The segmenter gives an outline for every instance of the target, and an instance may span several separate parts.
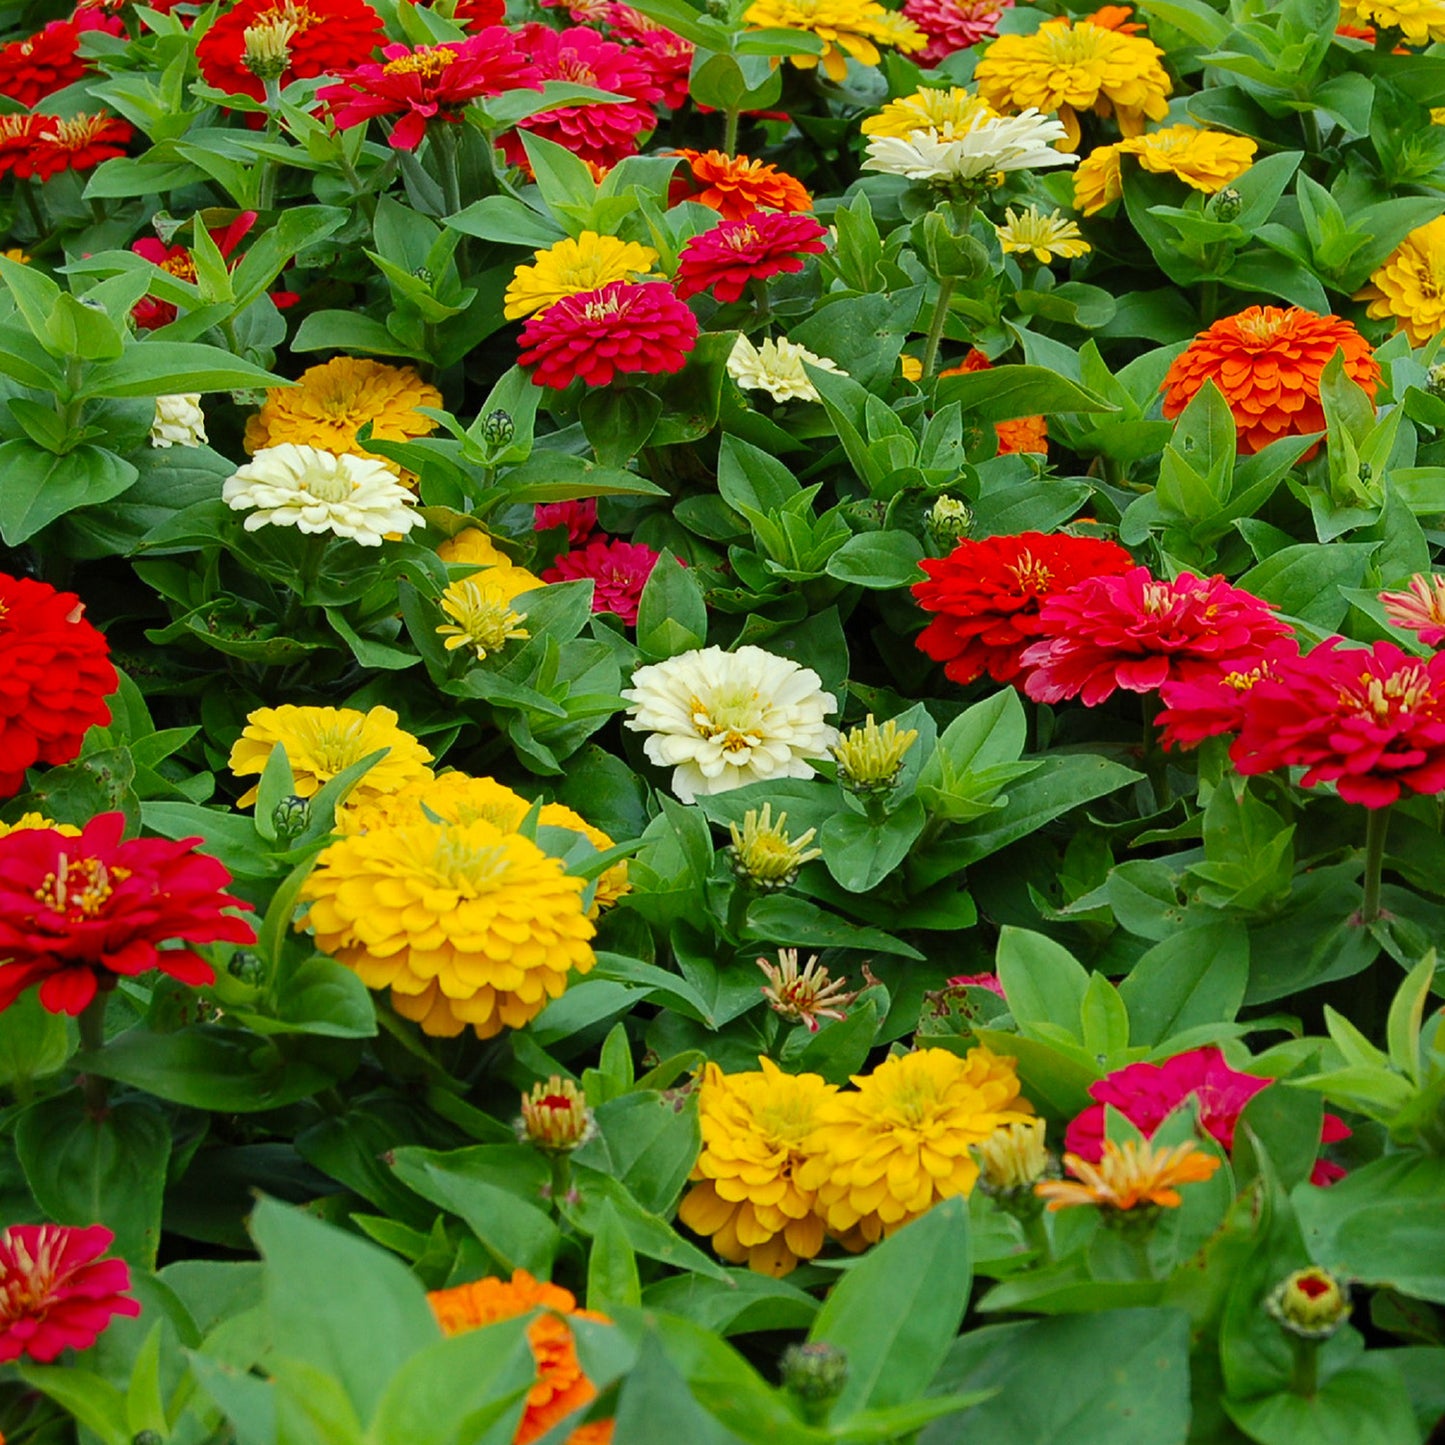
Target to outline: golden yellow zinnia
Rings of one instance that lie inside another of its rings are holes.
[[[1423,346],[1445,329],[1445,215],[1411,231],[1371,277],[1369,285],[1356,298],[1369,300],[1368,317],[1393,319],[1397,330],[1404,330],[1412,346]]]
[[[1063,217],[1057,209],[1045,217],[1035,206],[1030,206],[1018,214],[1012,207],[1006,208],[1004,225],[994,226],[1004,254],[1031,254],[1041,264],[1048,264],[1056,258],[1071,259],[1087,254],[1092,248],[1079,232],[1077,222]]]
[[[332,453],[375,456],[356,443],[356,433],[369,421],[376,439],[399,441],[428,434],[437,424],[417,411],[417,407],[441,408],[442,394],[410,367],[398,367],[366,359],[339,357],[303,371],[297,386],[270,389],[263,407],[246,422],[243,443],[248,454],[283,443],[313,446]],[[386,458],[376,457],[395,472],[398,466]]]
[[[871,1075],[854,1077],[857,1092],[839,1093],[819,1106],[817,1128],[806,1144],[810,1157],[798,1173],[799,1188],[816,1191],[818,1211],[847,1247],[861,1247],[895,1231],[942,1200],[971,1192],[980,1171],[970,1150],[1000,1126],[1028,1119],[1034,1110],[1020,1095],[1014,1061],[979,1046],[962,1058],[946,1049],[926,1049],[885,1060]]]
[[[1096,147],[1076,168],[1073,176],[1074,190],[1074,206],[1085,217],[1093,215],[1122,198],[1122,176],[1119,144],[1112,144]]]
[[[13,823],[0,822],[0,838],[22,831],[35,830],[54,830],[65,836],[80,836],[81,829],[72,825],[58,823],[36,811],[23,814]]]
[[[1445,4],[1440,0],[1341,0],[1340,19],[1342,24],[1364,27],[1400,29],[1406,44],[1418,46],[1433,43],[1445,43]]]
[[[925,47],[928,37],[872,0],[754,0],[742,18],[754,29],[792,29],[811,33],[825,44],[821,55],[803,54],[788,57],[793,65],[803,70],[821,67],[828,78],[838,84],[846,78],[848,57],[868,65],[877,65],[881,59],[879,42],[909,52]]]
[[[658,252],[648,247],[588,230],[575,239],[566,238],[547,248],[534,251],[535,264],[517,266],[504,298],[505,318],[515,320],[543,310],[561,298],[596,289],[613,282],[636,280],[647,275],[658,260]]]
[[[875,115],[863,120],[860,130],[867,137],[891,137],[905,139],[915,131],[933,129],[945,140],[966,132],[980,116],[991,118],[997,114],[989,104],[961,86],[945,89],[924,87],[908,96],[890,101]]]
[[[262,773],[277,743],[283,745],[292,771],[295,796],[312,798],[325,783],[369,754],[383,748],[389,750],[360,780],[349,796],[358,801],[392,792],[413,782],[433,777],[427,765],[433,756],[414,736],[399,727],[397,712],[381,705],[364,712],[354,709],[287,705],[276,708],[262,708],[249,713],[245,729],[232,748],[229,767],[238,778]],[[255,802],[258,790],[254,786],[237,801],[243,807]]]
[[[1033,35],[1004,35],[989,44],[973,75],[981,96],[1000,111],[1035,109],[1058,117],[1068,132],[1067,150],[1077,151],[1081,136],[1078,112],[1088,109],[1103,117],[1114,116],[1124,137],[1141,134],[1146,119],[1160,120],[1167,114],[1171,81],[1159,62],[1163,52],[1147,38],[1095,25],[1089,21],[1060,18],[1045,22]]]
[[[461,826],[427,821],[342,838],[323,850],[300,895],[310,906],[296,927],[312,930],[318,948],[355,970],[370,989],[390,988],[393,1008],[431,1035],[454,1036],[470,1025],[481,1039],[525,1025],[566,988],[569,971],[588,972],[596,961],[589,941],[595,930],[581,908],[582,881],[530,841],[481,819]]]
[[[1202,193],[1212,195],[1244,174],[1253,165],[1258,146],[1252,139],[1182,123],[1122,141],[1118,147],[1120,154],[1134,154],[1143,169],[1158,173],[1171,174]]]
[[[696,1183],[681,1203],[678,1218],[698,1234],[711,1237],[712,1247],[723,1259],[775,1277],[790,1273],[800,1260],[812,1259],[824,1245],[824,1221],[815,1213],[815,1192],[799,1184],[798,1175],[807,1158],[806,1143],[818,1124],[820,1106],[837,1094],[837,1088],[814,1074],[789,1075],[763,1056],[759,1072],[724,1074],[715,1062],[706,1065],[698,1098],[703,1148],[690,1177]]]

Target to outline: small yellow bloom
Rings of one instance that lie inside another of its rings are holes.
[[[1371,277],[1369,285],[1355,298],[1368,300],[1367,316],[1394,320],[1397,331],[1404,331],[1412,346],[1423,346],[1445,329],[1445,215],[1411,231]]]
[[[921,359],[906,353],[900,356],[900,372],[904,379],[915,384],[922,379],[923,371]]]
[[[508,641],[529,638],[530,634],[522,625],[527,615],[512,610],[508,602],[486,594],[478,582],[471,579],[462,579],[449,585],[439,600],[440,609],[451,621],[435,628],[437,635],[444,637],[447,651],[469,646],[479,662],[502,650]]]
[[[880,136],[907,139],[913,131],[934,129],[942,139],[950,139],[967,132],[979,116],[991,118],[998,114],[986,101],[962,87],[940,88],[924,87],[909,96],[890,101],[875,115],[864,120],[860,128],[862,135],[872,138]]]
[[[1064,218],[1057,209],[1045,216],[1032,205],[1021,213],[1016,213],[1012,207],[1006,208],[1004,225],[995,227],[1004,253],[1032,254],[1040,264],[1047,264],[1056,258],[1071,259],[1087,254],[1092,248],[1080,233],[1076,221]]]
[[[1029,1187],[1044,1177],[1049,1167],[1049,1157],[1045,1142],[1045,1120],[1031,1119],[997,1129],[986,1139],[974,1146],[974,1155],[980,1169],[980,1187],[990,1194],[999,1195]]]
[[[5,258],[23,264],[29,264],[31,257],[20,248],[7,248],[0,252]]]
[[[465,564],[477,567],[511,567],[515,565],[509,556],[497,548],[490,535],[479,528],[467,528],[437,546],[437,556],[446,563]]]
[[[822,55],[805,54],[788,57],[798,69],[822,68],[828,79],[839,84],[846,78],[848,57],[867,65],[879,65],[881,58],[878,42],[911,52],[927,45],[927,36],[873,0],[754,0],[742,17],[750,27],[764,29],[793,29],[813,34],[825,43]]]
[[[534,251],[535,264],[517,266],[504,298],[505,318],[515,320],[543,310],[560,299],[620,281],[632,281],[647,276],[660,257],[651,247],[586,230],[576,239],[566,238],[547,248]]]
[[[1065,1154],[1063,1163],[1075,1180],[1046,1180],[1035,1185],[1035,1192],[1052,1212],[1075,1206],[1093,1206],[1115,1211],[1130,1211],[1142,1205],[1175,1208],[1183,1202],[1177,1186],[1208,1180],[1222,1163],[1218,1157],[1200,1150],[1192,1141],[1169,1147],[1129,1141],[1122,1145],[1106,1140],[1100,1161],[1094,1165],[1074,1154]]]
[[[1416,46],[1432,43],[1445,43],[1445,4],[1440,0],[1342,0],[1340,8],[1340,22],[1354,26],[1399,29],[1406,44]]]
[[[52,829],[67,837],[80,836],[81,829],[71,825],[58,823],[37,812],[28,812],[12,823],[0,822],[0,838],[22,831]]]
[[[1079,164],[1074,173],[1074,205],[1085,217],[1094,215],[1122,197],[1122,175],[1120,159],[1121,147],[1117,144],[1098,146]]]
[[[889,719],[879,728],[870,712],[863,725],[851,728],[831,749],[844,785],[859,793],[885,791],[895,786],[905,756],[919,735],[916,729],[900,730],[895,720]]]
[[[820,856],[820,849],[806,847],[815,836],[815,829],[810,829],[794,840],[786,832],[787,813],[780,813],[775,824],[771,817],[771,804],[764,804],[761,812],[751,809],[746,812],[741,830],[736,823],[729,824],[733,844],[728,850],[734,872],[740,882],[765,891],[786,888],[795,881],[802,864]]]
[[[573,1081],[554,1074],[544,1083],[540,1082],[522,1096],[517,1132],[520,1139],[545,1151],[557,1153],[573,1151],[596,1133],[595,1119],[582,1092]]]

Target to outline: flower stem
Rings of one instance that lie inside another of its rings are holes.
[[[459,169],[458,136],[451,124],[441,121],[428,132],[436,152],[438,165],[438,179],[443,198],[443,215],[453,215],[462,209]]]
[[[91,1054],[101,1052],[105,1043],[105,1014],[109,996],[108,991],[100,990],[79,1016],[78,1024],[82,1051]],[[88,1072],[81,1075],[78,1080],[87,1111],[94,1118],[101,1118],[107,1113],[109,1081],[100,1075]]]
[[[740,110],[728,109],[725,113],[725,125],[722,151],[730,158],[734,156],[737,148],[740,117]]]
[[[1385,848],[1390,818],[1390,807],[1368,809],[1367,815],[1364,874],[1364,896],[1360,914],[1361,924],[1367,926],[1380,918],[1380,898]]]
[[[1318,1365],[1319,1341],[1292,1336],[1289,1341],[1292,1355],[1290,1390],[1295,1395],[1308,1399],[1314,1397],[1318,1391]]]
[[[926,339],[921,364],[924,377],[933,376],[939,348],[949,312],[952,297],[957,285],[957,277],[940,278],[938,295]]]

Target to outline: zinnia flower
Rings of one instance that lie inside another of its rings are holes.
[[[1400,30],[1407,45],[1420,46],[1432,43],[1445,43],[1445,5],[1439,0],[1341,0],[1340,17],[1344,23],[1369,28],[1391,28]]]
[[[547,248],[534,251],[535,265],[518,265],[506,292],[504,316],[512,321],[541,311],[564,297],[592,291],[614,282],[628,282],[647,275],[658,260],[658,253],[649,247],[587,230],[575,239],[568,237]]]
[[[1156,131],[1126,139],[1117,145],[1118,153],[1134,155],[1143,169],[1156,173],[1173,175],[1202,194],[1213,195],[1240,177],[1253,165],[1258,146],[1254,139],[1180,123]]]
[[[1075,1180],[1043,1180],[1033,1187],[1052,1213],[1068,1207],[1089,1206],[1126,1212],[1144,1206],[1176,1208],[1182,1204],[1179,1185],[1209,1180],[1223,1161],[1188,1141],[1169,1149],[1130,1141],[1121,1146],[1112,1141],[1105,1142],[1097,1165],[1067,1152],[1063,1164]]]
[[[534,505],[534,530],[541,532],[558,526],[565,527],[569,543],[574,545],[587,541],[597,524],[597,503],[595,498],[588,497],[553,503],[539,503]]]
[[[1394,320],[1397,330],[1404,331],[1413,347],[1424,346],[1445,328],[1445,221],[1445,215],[1412,230],[1372,276],[1358,298],[1369,300],[1367,316]],[[1442,29],[1445,29],[1445,6],[1442,6]]]
[[[766,338],[756,347],[746,336],[740,334],[728,357],[727,372],[742,389],[766,391],[778,404],[792,400],[819,401],[819,395],[805,368],[805,363],[839,375],[848,375],[832,359],[818,355],[784,337]]]
[[[920,51],[928,41],[924,33],[910,23],[894,26],[897,18],[874,0],[754,0],[742,16],[746,24],[755,29],[791,29],[813,34],[825,44],[821,55],[801,54],[787,57],[796,68],[809,70],[821,67],[827,78],[838,84],[846,80],[848,57],[870,66],[881,63],[879,43],[891,45],[906,52]]]
[[[641,594],[660,554],[645,545],[616,538],[596,538],[581,549],[562,554],[541,575],[545,582],[591,579],[594,583],[592,611],[613,613],[629,626],[635,626]]]
[[[103,1257],[114,1241],[114,1233],[100,1224],[84,1228],[47,1224],[15,1224],[0,1231],[0,1364],[27,1358],[43,1365],[56,1360],[66,1349],[88,1350],[115,1316],[138,1317],[142,1308],[130,1294],[130,1270],[123,1260]]]
[[[442,394],[410,367],[398,367],[366,359],[339,357],[304,370],[296,386],[271,388],[261,409],[247,420],[243,442],[249,455],[285,442],[314,447],[335,453],[371,456],[397,473],[397,464],[369,453],[356,441],[356,433],[369,421],[375,439],[402,441],[432,433],[437,423],[419,412],[418,407],[442,409]]]
[[[236,778],[262,774],[275,746],[284,745],[293,776],[293,794],[310,799],[335,776],[373,752],[387,748],[386,754],[362,777],[348,797],[354,802],[393,792],[413,782],[432,779],[430,752],[412,735],[399,727],[396,711],[377,705],[365,713],[349,708],[286,706],[263,708],[248,713],[246,726],[232,748],[228,765]],[[256,800],[258,788],[253,787],[236,801],[238,807],[248,806]]]
[[[1333,315],[1321,316],[1303,308],[1254,307],[1219,321],[1200,333],[1172,363],[1162,383],[1164,417],[1177,418],[1209,379],[1220,389],[1235,420],[1240,451],[1254,454],[1278,438],[1325,430],[1325,418],[1318,394],[1322,372],[1337,350],[1343,350],[1345,374],[1363,388],[1372,401],[1382,373],[1369,344],[1353,325]]]
[[[709,291],[720,304],[738,300],[753,280],[763,281],[775,275],[801,272],[806,255],[822,254],[826,249],[827,230],[812,218],[795,214],[759,212],[745,219],[733,221],[724,220],[710,230],[691,238],[681,251],[676,281],[677,294],[681,299]]]
[[[629,702],[627,728],[648,734],[643,747],[648,760],[661,767],[674,767],[671,788],[686,803],[698,795],[724,792],[764,778],[811,777],[814,771],[807,759],[824,756],[839,735],[823,718],[838,707],[834,695],[822,691],[818,673],[755,646],[744,646],[730,653],[716,646],[678,655],[637,669],[621,696]]]
[[[704,152],[682,148],[675,152],[686,160],[691,176],[675,177],[669,196],[670,205],[691,199],[719,212],[725,220],[742,220],[761,210],[795,212],[812,210],[812,200],[802,183],[772,165],[740,155],[731,157],[715,149]]]
[[[0,47],[0,94],[9,96],[27,109],[33,109],[43,98],[82,79],[89,67],[78,51],[80,31],[72,20],[53,20],[36,33],[24,39],[12,41]]]
[[[206,420],[200,404],[200,393],[159,396],[155,397],[155,412],[149,435],[149,442],[152,447],[167,449],[173,446],[192,448],[207,444]]]
[[[1049,703],[1079,696],[1086,706],[1097,706],[1120,688],[1139,693],[1153,692],[1165,682],[1251,668],[1271,642],[1292,635],[1289,626],[1272,616],[1276,608],[1218,576],[1203,580],[1185,572],[1172,581],[1156,580],[1140,565],[1121,575],[1087,578],[1045,601],[1038,616],[1041,639],[1026,649],[1020,661],[1032,671],[1022,686],[1032,699]]]
[[[691,42],[630,6],[613,0],[605,6],[605,18],[612,37],[634,47],[634,54],[650,69],[653,81],[661,93],[661,104],[672,110],[682,109],[690,97],[689,82],[695,48]]]
[[[1012,683],[1023,669],[1021,659],[1025,647],[1045,633],[1038,619],[1043,603],[1089,577],[1121,574],[1134,566],[1132,557],[1118,544],[1100,539],[1030,532],[1024,534],[963,541],[944,559],[924,558],[920,565],[929,580],[913,584],[912,593],[925,610],[938,614],[916,639],[918,647],[929,657],[944,664],[945,674],[956,683],[967,684],[985,673],[998,683]]]
[[[930,1048],[886,1059],[870,1075],[853,1077],[856,1091],[833,1094],[817,1107],[818,1126],[804,1146],[811,1156],[796,1173],[799,1188],[816,1191],[818,1212],[846,1244],[873,1243],[918,1217],[942,1199],[971,1193],[979,1171],[970,1149],[1001,1126],[1027,1119],[1034,1111],[1020,1096],[1014,1061],[979,1046],[960,1057],[948,1050]]]
[[[1122,151],[1121,144],[1096,146],[1080,163],[1074,173],[1074,206],[1085,218],[1094,215],[1122,198],[1123,182],[1120,158]]]
[[[1159,120],[1167,116],[1171,81],[1159,62],[1164,52],[1147,38],[1063,17],[1044,22],[1033,35],[1004,35],[989,44],[973,73],[980,95],[998,110],[1037,110],[1058,115],[1066,130],[1068,149],[1077,151],[1081,137],[1078,111],[1091,110],[1103,117],[1114,116],[1124,137],[1141,134],[1146,119]]]
[[[1063,125],[1032,110],[1011,117],[981,113],[948,136],[932,129],[911,131],[906,138],[882,135],[870,139],[862,169],[897,175],[942,189],[993,185],[995,173],[1075,164],[1078,157],[1055,150],[1055,143],[1064,138]]]
[[[264,448],[223,483],[222,498],[232,510],[249,510],[243,526],[247,532],[269,525],[294,526],[305,534],[331,533],[367,546],[379,546],[388,535],[406,532],[423,521],[415,508],[416,496],[400,484],[393,472],[380,460],[285,443]]]
[[[46,120],[44,116],[32,114],[8,113],[0,115],[0,175],[13,174],[19,179],[31,179],[36,173],[36,148],[39,132]]]
[[[168,274],[193,284],[197,281],[195,261],[190,249],[183,245],[167,245],[156,237],[143,237],[131,244],[130,250]],[[259,215],[254,211],[241,211],[226,225],[207,228],[209,235],[228,264],[228,270],[234,270],[241,258],[233,253],[253,227]],[[159,328],[175,320],[178,312],[173,303],[148,295],[140,299],[132,310],[132,318],[138,327],[146,330]],[[299,300],[297,293],[277,290],[268,293],[278,309],[284,309]]]
[[[917,131],[937,131],[941,139],[952,139],[955,135],[964,133],[980,118],[995,119],[998,114],[990,105],[963,87],[954,86],[949,88],[923,87],[908,96],[896,98],[883,106],[878,113],[863,120],[859,129],[865,137],[890,137],[907,140]]]
[[[817,955],[810,955],[800,970],[798,949],[780,947],[776,965],[761,957],[755,961],[767,980],[760,990],[772,1011],[792,1023],[802,1023],[811,1034],[820,1031],[820,1018],[841,1021],[846,1018],[846,1009],[858,998],[858,992],[848,990],[846,978],[832,978],[828,967],[820,963]]]
[[[128,122],[103,112],[78,114],[65,118],[43,115],[33,133],[33,149],[30,162],[34,175],[45,181],[65,170],[79,172],[89,170],[106,160],[122,156],[135,131]]]
[[[682,370],[698,338],[698,321],[665,282],[634,283],[614,282],[596,290],[562,298],[526,322],[521,333],[519,363],[533,368],[533,384],[563,389],[579,378],[590,387],[607,386],[618,373],[667,374]]]
[[[1303,787],[1334,781],[1342,799],[1369,807],[1387,807],[1407,791],[1429,795],[1445,790],[1445,652],[1424,660],[1408,655],[1392,643],[1380,640],[1368,648],[1351,647],[1334,637],[1296,660],[1278,663],[1273,677],[1262,679],[1247,694],[1242,727],[1229,755],[1239,772],[1250,776],[1280,767],[1304,767]]]
[[[116,690],[119,681],[105,637],[83,617],[84,605],[75,593],[57,591],[42,581],[0,575],[0,798],[20,790],[26,770],[38,763],[63,764],[78,756],[86,729],[109,722],[112,714],[105,699]]]
[[[381,17],[363,0],[240,0],[214,20],[197,46],[196,58],[203,80],[214,88],[264,101],[265,85],[246,65],[246,31],[255,27],[290,27],[286,38],[287,64],[277,79],[283,88],[293,81],[343,71],[369,58],[384,37]]]
[[[1014,0],[906,0],[901,14],[927,36],[927,44],[916,56],[917,63],[926,68],[934,66],[956,52],[970,47],[980,41],[995,37],[1003,10],[1013,7]]]
[[[595,961],[590,942],[595,930],[581,906],[584,883],[529,840],[482,820],[456,825],[426,821],[345,837],[323,850],[300,895],[310,906],[298,926],[312,930],[317,947],[355,970],[370,989],[390,988],[392,1006],[431,1035],[453,1037],[470,1025],[480,1039],[525,1025],[566,989],[569,972],[588,973]]]
[[[1237,733],[1243,724],[1248,692],[1263,678],[1275,676],[1276,663],[1299,656],[1299,649],[1293,637],[1270,643],[1250,665],[1163,683],[1159,691],[1163,708],[1154,718],[1161,731],[1161,742],[1166,748],[1191,749],[1210,737]]]
[[[1092,248],[1079,232],[1077,223],[1055,210],[1045,216],[1033,205],[1017,214],[1012,207],[1005,208],[1005,225],[994,227],[1004,254],[1031,254],[1041,264],[1048,264],[1057,259],[1073,259],[1087,254]]]
[[[710,1237],[713,1249],[725,1260],[777,1278],[791,1272],[800,1261],[814,1258],[826,1242],[823,1221],[815,1212],[816,1190],[802,1188],[797,1179],[808,1159],[806,1143],[819,1123],[819,1107],[838,1091],[816,1074],[787,1074],[767,1057],[759,1058],[760,1071],[724,1074],[715,1062],[705,1065],[698,1099],[703,1148],[689,1178],[695,1183],[680,1205],[677,1218],[696,1233]]]
[[[526,622],[526,612],[516,612],[511,606],[511,598],[497,595],[493,589],[484,589],[477,579],[467,578],[450,582],[439,599],[440,610],[450,620],[434,629],[445,641],[445,650],[452,651],[469,646],[478,662],[503,650],[509,641],[528,639],[531,633],[520,624]],[[504,577],[514,569],[503,569]]]
[[[570,1327],[562,1316],[571,1316],[605,1324],[612,1323],[605,1315],[577,1307],[574,1295],[559,1286],[538,1281],[526,1271],[518,1268],[508,1281],[493,1277],[430,1293],[427,1297],[444,1335],[450,1336],[541,1310],[527,1328],[527,1337],[539,1375],[527,1398],[527,1404],[512,1445],[529,1445],[596,1397],[597,1391],[578,1360]],[[611,1445],[612,1420],[579,1427],[568,1435],[566,1445]]]
[[[498,549],[490,536],[479,528],[469,526],[437,546],[437,556],[449,564],[469,565],[481,568],[500,568],[521,571],[507,554]],[[525,574],[531,580],[528,588],[518,588],[519,591],[542,585],[529,571]]]
[[[80,835],[80,828],[66,824],[60,824],[42,814],[35,812],[27,812],[10,824],[0,820],[0,839],[14,832],[35,829],[49,829],[57,831],[68,837],[76,837]]]
[[[1379,594],[1387,617],[1396,626],[1417,632],[1420,640],[1425,646],[1438,647],[1445,638],[1445,578],[1435,574],[1427,576],[1417,574],[1411,578],[1406,592],[1383,592]]]
[[[401,115],[387,138],[392,149],[413,151],[423,142],[429,120],[459,123],[465,106],[476,99],[523,89],[542,89],[538,73],[519,50],[513,33],[502,26],[492,26],[470,35],[466,40],[413,49],[403,44],[384,47],[382,62],[367,61],[340,73],[336,82],[318,89],[316,98],[329,106],[333,121],[340,130],[364,124],[376,116]]]
[[[994,424],[998,455],[1033,452],[1046,454],[1048,442],[1047,421],[1042,415],[1002,420]],[[985,352],[977,348],[971,348],[961,364],[939,371],[939,379],[993,368]]]
[[[165,943],[255,942],[251,925],[221,910],[253,906],[222,891],[232,878],[221,862],[193,851],[201,840],[123,839],[124,814],[113,812],[96,815],[76,837],[49,829],[24,829],[0,839],[0,1009],[8,1008],[30,985],[39,984],[39,1002],[50,1012],[79,1015],[102,987],[111,988],[119,977],[134,977],[155,968],[189,986],[208,984],[215,978],[210,964],[188,948],[159,947]]]

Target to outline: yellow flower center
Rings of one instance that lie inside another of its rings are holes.
[[[105,123],[105,116],[81,114],[70,118],[51,118],[48,130],[41,137],[52,139],[65,149],[78,150],[94,139]]]
[[[1284,319],[1285,314],[1273,308],[1258,307],[1241,314],[1235,318],[1240,332],[1246,334],[1248,338],[1261,345],[1265,345],[1273,341],[1282,329],[1281,323]]]
[[[78,922],[97,917],[115,891],[111,879],[122,881],[130,876],[130,870],[118,867],[108,871],[101,860],[87,857],[73,860],[62,852],[55,872],[47,873],[40,887],[32,895],[42,906],[65,917],[68,921]]]
[[[577,84],[593,86],[597,85],[597,75],[591,67],[574,57],[569,56],[561,59],[558,64],[559,77]]]
[[[724,239],[726,245],[735,251],[739,251],[758,242],[758,234],[756,228],[748,224],[729,233]]]
[[[421,49],[410,55],[399,57],[384,64],[382,70],[385,75],[418,74],[429,80],[436,78],[452,65],[455,59],[455,51],[440,47]]]
[[[0,1232],[0,1237],[13,1257],[16,1265],[15,1271],[0,1282],[0,1324],[8,1324],[36,1311],[50,1302],[54,1289],[56,1273],[54,1238],[48,1230],[39,1238],[37,1254],[31,1255],[26,1245],[8,1231]]]
[[[194,262],[189,253],[184,252],[178,255],[167,258],[159,264],[159,268],[172,275],[189,282],[196,282],[197,274]]]
[[[1039,594],[1047,593],[1052,581],[1052,573],[1050,568],[1026,550],[1019,555],[1018,560],[1009,568],[1023,591]]]
[[[720,746],[726,751],[733,752],[758,746],[761,740],[761,701],[755,689],[739,688],[730,692],[724,691],[715,696],[709,705],[694,695],[689,701],[689,715],[699,736],[708,741],[721,736]]]
[[[463,835],[450,828],[439,828],[435,849],[423,867],[440,887],[454,889],[469,897],[476,897],[494,891],[505,883],[510,868],[506,847],[499,845],[479,848],[469,844]]]
[[[1382,680],[1364,672],[1359,677],[1360,691],[1341,695],[1343,701],[1383,722],[1401,713],[1414,711],[1434,703],[1435,697],[1429,676],[1418,664]]]

